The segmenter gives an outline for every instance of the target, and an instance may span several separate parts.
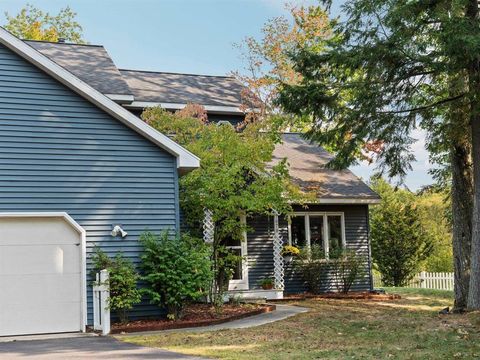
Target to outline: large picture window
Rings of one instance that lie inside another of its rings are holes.
[[[310,248],[313,246],[319,246],[324,250],[325,256],[328,259],[331,253],[332,256],[345,247],[345,240],[344,217],[344,213],[312,212],[303,212],[301,213],[296,213],[290,217],[289,226],[289,244],[301,248]]]

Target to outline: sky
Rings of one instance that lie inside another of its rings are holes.
[[[259,37],[262,26],[268,19],[287,14],[284,6],[285,0],[28,0],[0,0],[0,8],[14,16],[27,2],[37,7],[55,14],[63,7],[70,6],[77,14],[77,18],[84,30],[84,37],[90,44],[103,44],[119,68],[218,75],[223,75],[242,68],[242,62],[234,45],[247,36]],[[424,134],[416,132],[415,137],[419,139],[414,148],[417,160],[413,165],[413,171],[408,174],[405,185],[412,190],[416,190],[423,186],[433,182],[427,172],[430,167],[427,154],[423,147]],[[360,177],[368,179],[374,170],[374,166],[362,165],[350,168]],[[335,15],[341,15],[340,2],[334,0],[332,10]],[[5,23],[5,17],[0,13],[1,24]],[[315,1],[299,1],[298,3],[310,3]]]

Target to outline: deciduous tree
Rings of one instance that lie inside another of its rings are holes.
[[[246,117],[250,120],[258,120],[274,114],[282,118],[274,125],[271,120],[266,126],[276,126],[302,128],[298,121],[292,122],[278,111],[278,107],[274,101],[281,83],[297,84],[302,78],[301,74],[294,69],[294,64],[288,54],[299,46],[315,46],[320,43],[316,39],[328,37],[330,33],[330,21],[326,12],[319,7],[305,7],[287,4],[285,6],[289,16],[281,16],[273,18],[267,21],[261,30],[261,39],[250,36],[246,37],[243,41],[235,45],[239,51],[245,68],[232,74],[246,86],[242,94],[246,110],[256,108],[258,112],[252,112]]]
[[[213,246],[213,262],[217,265],[214,269],[217,281],[216,293],[219,297],[219,301],[223,301],[222,295],[226,285],[225,277],[228,272],[227,266],[232,262],[223,258],[225,254],[224,241],[230,237],[242,242],[242,233],[248,229],[241,220],[242,215],[270,213],[275,210],[285,214],[290,210],[289,199],[301,199],[302,195],[289,182],[286,163],[281,161],[279,165],[270,168],[266,165],[271,160],[275,142],[279,139],[276,134],[260,131],[259,124],[250,122],[240,133],[231,125],[209,123],[198,105],[189,105],[189,108],[175,114],[170,113],[158,107],[145,110],[142,117],[146,122],[158,130],[169,135],[193,153],[201,158],[201,164],[199,168],[180,178],[180,202],[184,217],[191,230],[201,229],[205,208],[212,212],[215,225],[215,236]]]
[[[82,28],[75,18],[77,14],[68,7],[61,9],[57,15],[52,15],[37,8],[30,4],[28,4],[21,9],[17,15],[11,16],[7,11],[5,14],[7,22],[4,26],[6,29],[19,38],[33,40],[40,40],[56,42],[61,38],[68,42],[79,43],[83,43]]]

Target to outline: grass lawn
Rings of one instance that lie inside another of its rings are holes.
[[[249,329],[227,330],[199,333],[171,333],[152,336],[130,336],[122,340],[146,346],[163,348],[183,353],[221,359],[401,359],[467,359],[480,358],[480,313],[472,313],[465,315],[439,315],[438,311],[447,306],[452,306],[452,292],[417,289],[388,289],[388,293],[399,293],[403,299],[383,302],[344,300],[314,300],[300,301],[295,304],[310,308],[309,312],[275,323]]]

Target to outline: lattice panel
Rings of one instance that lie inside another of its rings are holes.
[[[283,248],[283,240],[280,234],[279,227],[278,213],[276,211],[274,214],[274,227],[273,240],[274,274],[274,283],[275,289],[282,290],[284,289],[284,264],[283,257],[281,253]]]
[[[213,215],[212,211],[208,209],[204,209],[203,230],[204,241],[207,243],[213,243],[214,239],[214,229],[215,227],[213,219]]]

